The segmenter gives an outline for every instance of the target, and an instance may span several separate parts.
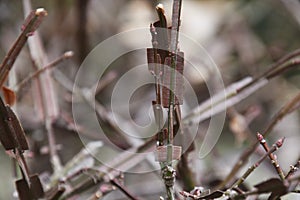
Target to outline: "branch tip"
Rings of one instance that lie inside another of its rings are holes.
[[[38,8],[37,10],[36,8],[35,15],[38,16],[47,16],[48,15],[47,11],[43,8]]]
[[[156,6],[156,10],[162,12],[164,15],[165,12],[164,7],[162,3],[160,3]]]
[[[279,148],[283,145],[285,138],[286,137],[284,137],[280,139],[276,142],[276,146]]]
[[[257,136],[257,140],[260,142],[262,142],[264,139],[263,135],[258,132],[257,131],[257,135],[255,136]]]
[[[72,51],[68,51],[64,53],[64,57],[66,58],[69,58],[74,56],[74,52]]]

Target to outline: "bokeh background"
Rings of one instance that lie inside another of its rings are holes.
[[[243,0],[236,1],[202,0],[183,0],[181,31],[195,41],[202,45],[216,64],[221,73],[225,86],[247,76],[257,76],[268,69],[270,65],[289,52],[300,47],[300,2],[295,0],[255,0],[251,1]],[[60,64],[53,71],[53,75],[57,69],[72,81],[82,62],[93,48],[106,39],[118,33],[138,28],[149,27],[150,23],[157,20],[155,6],[159,3],[163,3],[167,16],[170,22],[172,7],[172,0],[159,1],[153,0],[68,0],[62,1],[32,0],[33,8],[43,7],[48,11],[48,15],[38,30],[50,61],[55,59],[66,51],[71,50],[75,53],[73,58]],[[240,154],[249,144],[249,136],[245,136],[234,131],[236,113],[245,117],[253,117],[249,126],[250,133],[255,133],[263,130],[274,115],[285,103],[299,92],[300,84],[300,70],[295,68],[275,78],[267,85],[229,110],[221,137],[213,151],[203,159],[199,160],[196,153],[190,156],[190,166],[194,174],[196,185],[207,187],[212,181],[224,178]],[[42,124],[35,116],[33,94],[34,90],[29,83],[18,95],[17,112],[31,145],[34,156],[28,158],[32,172],[51,174],[51,169],[47,152],[47,138]],[[59,84],[55,83],[61,114],[64,120],[57,122],[55,130],[56,140],[60,147],[59,153],[64,164],[74,157],[83,147],[79,134],[88,141],[106,141],[90,129],[78,133],[66,128],[65,120],[72,117],[71,98],[72,94]],[[281,166],[287,173],[290,165],[294,164],[300,157],[300,126],[299,111],[295,111],[278,124],[267,141],[271,144],[279,138],[285,136],[286,141],[282,149],[276,153]],[[2,60],[19,33],[24,17],[22,1],[0,1],[0,57]],[[115,61],[107,72],[108,83],[97,96],[98,101],[109,110],[111,92],[117,80],[136,63],[145,63],[146,58],[137,53],[133,55],[125,55]],[[125,174],[125,184],[134,194],[142,196],[146,199],[156,199],[165,191],[158,172],[144,174],[146,175]],[[1,146],[0,157],[0,199],[13,199],[14,190],[12,162]],[[137,91],[130,105],[133,118],[142,124],[149,119],[141,113],[141,109],[149,110],[154,91],[152,86],[146,86]],[[19,81],[23,79],[34,70],[26,45],[14,66]],[[246,184],[251,185],[276,175],[271,165],[266,162],[250,176]],[[191,75],[190,80],[200,102],[209,97],[204,78]],[[109,138],[116,144],[124,149],[129,148],[128,144],[114,136],[114,131],[108,127]],[[116,191],[108,195],[105,199],[126,199],[120,192]],[[201,130],[206,130],[208,122],[204,121],[200,126],[199,133],[195,141],[201,140]],[[102,151],[103,154],[117,154],[106,144]],[[199,67],[205,77],[212,77],[215,75],[204,68]],[[151,38],[150,33],[148,38],[135,37],[136,42],[148,40],[151,47]],[[300,199],[299,195],[290,195],[284,199]],[[259,158],[255,154],[249,163]],[[129,45],[127,41],[123,41],[124,46]],[[145,167],[145,162],[137,167]],[[38,153],[43,149],[47,153]],[[78,199],[85,199],[79,195]]]

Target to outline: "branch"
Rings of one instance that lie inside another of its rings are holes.
[[[56,94],[54,90],[53,85],[52,79],[48,71],[39,75],[38,77],[37,84],[40,90],[40,94],[39,99],[41,97],[42,107],[41,113],[45,113],[44,117],[44,121],[47,132],[47,134],[49,145],[51,161],[52,167],[55,173],[61,170],[62,167],[60,159],[57,153],[56,146],[55,135],[54,137],[53,126],[54,120],[56,120],[59,115],[58,102],[57,104]],[[48,59],[45,52],[45,51],[37,31],[35,34],[28,43],[29,43],[30,54],[36,66],[40,69],[48,63]],[[24,13],[28,13],[31,9],[31,5],[30,0],[23,0]]]
[[[34,73],[27,77],[19,83],[18,84],[14,86],[14,88],[17,92],[19,91],[27,84],[33,79],[38,77],[41,74],[47,70],[51,69],[55,67],[60,63],[65,60],[70,58],[74,55],[72,51],[67,51],[69,52],[66,52],[61,56],[55,60],[44,67],[34,72]]]
[[[31,36],[33,32],[37,29],[40,24],[43,17],[47,15],[47,13],[43,8],[39,8],[34,11],[30,12],[30,14],[26,17],[24,25],[22,27],[22,31],[21,33],[5,57],[0,67],[0,86],[1,88],[6,80],[8,74],[13,65],[21,50],[25,44],[29,36]]]
[[[266,138],[271,132],[277,123],[288,114],[295,109],[295,106],[300,107],[300,93],[297,95],[291,100],[284,105],[273,118],[269,124],[266,128],[262,135]],[[235,175],[246,163],[250,156],[255,150],[259,143],[259,141],[258,141],[253,144],[246,150],[241,155],[229,174],[228,175],[218,187],[219,188],[223,188],[229,181],[233,179]]]
[[[285,176],[281,168],[278,163],[277,159],[275,157],[271,152],[269,155],[269,157],[271,160],[271,162],[278,174],[281,180],[285,179]],[[257,138],[260,143],[263,147],[266,152],[268,152],[270,149],[263,136],[259,133],[257,133]]]
[[[176,73],[177,60],[178,42],[179,32],[180,20],[182,0],[174,0],[173,2],[172,23],[172,27],[170,45],[171,59],[170,86],[169,90],[170,92],[169,97],[168,120],[168,126],[167,149],[167,159],[166,166],[161,162],[162,168],[162,174],[166,188],[167,192],[167,200],[175,200],[173,188],[175,181],[175,177],[176,171],[172,168],[173,152],[173,147],[172,147],[174,135],[174,119],[175,97],[174,93],[176,85]]]
[[[300,167],[300,158],[294,166],[290,166],[290,170],[285,177],[285,179],[288,179],[293,176]]]
[[[255,78],[247,77],[237,82],[232,84],[225,88],[225,90],[218,93],[202,103],[197,107],[190,113],[183,118],[183,123],[188,124],[191,122],[196,121],[199,123],[206,119],[210,118],[212,116],[224,111],[228,107],[232,106],[240,102],[259,89],[266,85],[273,78],[294,67],[299,67],[300,59],[300,49],[298,49],[286,55],[278,61],[270,66],[270,69]],[[224,106],[225,102],[226,100],[226,106]]]
[[[242,176],[242,177],[235,182],[230,189],[236,188],[245,181],[246,178],[262,163],[266,157],[270,156],[271,154],[280,148],[283,144],[285,138],[282,138],[279,140],[274,144],[272,146],[257,162],[250,167],[248,169]]]
[[[118,180],[115,178],[114,178],[110,180],[111,184],[115,186],[129,198],[129,199],[134,200],[139,200],[139,198],[133,196],[124,186],[120,184]]]

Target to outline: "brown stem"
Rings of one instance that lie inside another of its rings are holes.
[[[112,83],[112,81],[114,81],[117,77],[117,73],[113,71],[111,72],[109,72],[101,78],[99,84],[96,89],[95,95],[96,95],[102,91],[105,87]]]
[[[279,68],[285,63],[293,58],[298,57],[296,56],[300,56],[300,49],[296,49],[296,50],[287,54],[283,57],[280,59],[275,63],[270,66],[270,69],[260,76],[264,77],[270,74]]]
[[[6,80],[8,74],[13,65],[21,50],[25,44],[29,36],[33,35],[32,34],[37,28],[41,22],[42,18],[47,15],[47,12],[42,8],[36,9],[38,10],[33,11],[29,14],[25,20],[26,23],[23,25],[21,34],[19,36],[5,57],[0,67],[0,87],[3,85]]]
[[[134,200],[139,200],[139,198],[133,196],[124,186],[120,184],[118,180],[115,178],[110,180],[111,184],[113,184],[115,186],[126,195],[129,199]]]
[[[114,119],[112,119],[108,112],[106,108],[97,101],[94,102],[90,94],[91,94],[91,90],[82,91],[84,90],[78,86],[69,79],[63,73],[58,70],[54,73],[54,78],[66,89],[76,95],[82,97],[85,102],[93,109],[95,109],[97,117],[102,121],[100,122],[106,123],[111,129],[117,133],[117,143],[119,142],[124,145],[120,146],[124,149],[126,149],[130,147],[130,143],[129,138],[124,136],[121,131],[118,127]],[[112,138],[113,141],[116,138]]]
[[[296,105],[300,106],[299,104],[300,100],[300,93],[299,93],[291,100],[284,105],[273,118],[264,131],[262,135],[266,138],[271,132],[277,123],[294,109]],[[259,143],[259,141],[257,141],[251,145],[248,149],[244,151],[227,176],[218,187],[219,188],[223,188],[227,183],[231,181],[238,172],[246,163],[250,156],[255,150]]]
[[[127,150],[129,151],[128,152],[124,152],[119,155],[112,160],[105,166],[101,166],[97,169],[93,169],[93,171],[98,171],[98,173],[93,173],[94,177],[83,181],[75,187],[67,194],[61,199],[67,199],[79,193],[83,192],[100,183],[105,179],[105,176],[110,178],[111,179],[112,179],[119,175],[119,171],[117,174],[113,167],[122,167],[123,171],[125,171],[130,168],[140,163],[140,161],[142,160],[138,159],[142,157],[137,154],[148,152],[154,150],[155,139],[154,138],[136,148]],[[81,171],[74,173],[71,178],[75,177],[82,173]],[[109,168],[106,166],[110,166],[113,168]],[[108,176],[106,175],[109,174]]]
[[[86,56],[88,52],[88,44],[87,27],[86,29],[87,21],[87,10],[89,2],[89,0],[77,0],[77,5],[78,21],[76,38],[78,50],[78,58],[79,63],[83,61]]]
[[[300,167],[300,161],[299,159],[295,165],[290,167],[290,170],[285,177],[285,179],[287,179],[293,176],[295,173]]]
[[[52,166],[55,173],[60,171],[62,167],[60,160],[57,154],[55,138],[52,127],[53,123],[57,118],[59,116],[59,112],[58,105],[56,97],[56,93],[54,90],[53,81],[50,75],[49,71],[46,71],[38,76],[38,85],[40,85],[41,90],[43,110],[45,114],[44,117],[44,121],[47,132],[48,139],[49,143],[50,154]],[[40,69],[48,63],[48,59],[45,52],[44,47],[37,31],[34,36],[29,42],[29,46],[30,54],[36,66]],[[28,13],[31,9],[31,5],[30,0],[23,0],[24,13]]]
[[[285,176],[279,164],[278,163],[278,162],[273,153],[272,153],[268,155],[270,156],[269,157],[271,161],[271,162],[278,174],[281,179],[281,180],[285,179]],[[263,136],[259,133],[257,133],[257,136],[258,140],[266,152],[268,152],[270,149]]]
[[[275,143],[277,144],[272,145],[272,146],[258,161],[250,167],[248,169],[242,176],[242,177],[235,182],[231,188],[236,188],[245,181],[246,178],[261,164],[264,160],[264,159],[277,150],[281,147],[284,141],[284,138],[282,138]]]
[[[61,56],[55,60],[44,67],[40,69],[39,69],[29,76],[23,80],[17,85],[15,86],[17,91],[21,90],[25,85],[33,79],[38,77],[41,73],[45,72],[45,71],[57,66],[57,65],[63,61],[72,57],[73,56],[73,52],[71,51],[67,51],[69,52],[66,52]]]
[[[296,50],[290,53],[289,53],[276,62],[271,65],[268,70],[257,77],[252,81],[246,85],[239,89],[239,93],[240,92],[245,89],[252,85],[261,79],[266,78],[266,79],[270,79],[280,74],[290,68],[299,65],[299,61],[296,57],[300,56],[300,49],[296,49]],[[296,60],[291,60],[294,59]]]

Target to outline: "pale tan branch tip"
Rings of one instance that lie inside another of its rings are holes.
[[[44,8],[38,8],[37,10],[36,8],[35,15],[38,16],[47,16],[48,13],[47,12]]]
[[[156,7],[157,10],[159,10],[164,14],[165,13],[163,4],[159,3]]]
[[[64,53],[64,57],[67,58],[73,57],[74,53],[73,51],[68,51]]]

